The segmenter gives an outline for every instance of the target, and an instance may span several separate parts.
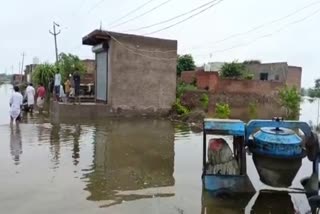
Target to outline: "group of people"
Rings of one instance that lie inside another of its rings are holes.
[[[35,98],[37,98],[36,101],[37,106],[40,112],[42,111],[44,107],[46,91],[44,86],[41,82],[39,85],[36,92],[35,90],[32,83],[29,83],[25,91],[24,96],[21,94],[20,89],[18,86],[14,86],[14,91],[11,97],[9,102],[10,108],[10,114],[11,122],[18,121],[22,120],[21,119],[21,110],[24,105],[32,114],[34,107],[35,103]],[[24,100],[26,101],[24,104]]]
[[[55,101],[66,101],[69,97],[73,97],[78,98],[80,93],[80,76],[78,72],[77,71],[72,74],[70,74],[68,79],[64,82],[64,86],[63,88],[62,82],[62,78],[60,73],[58,69],[54,77],[54,83],[53,88]]]
[[[29,83],[25,91],[24,95],[22,95],[18,86],[14,86],[14,91],[10,99],[10,114],[11,122],[16,121],[21,121],[21,111],[23,107],[32,113],[36,102],[38,108],[40,113],[41,113],[44,107],[46,92],[44,85],[40,83],[36,91],[32,83]],[[72,74],[70,74],[68,79],[64,82],[64,88],[62,85],[62,80],[60,72],[59,73],[59,69],[54,76],[54,80],[52,85],[52,89],[54,93],[54,101],[64,101],[71,96],[75,97],[75,102],[77,98],[80,104],[79,93],[80,95],[80,76],[77,71]]]

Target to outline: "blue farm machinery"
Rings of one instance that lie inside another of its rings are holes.
[[[219,196],[239,194],[247,195],[256,191],[247,172],[247,158],[252,157],[253,162],[261,182],[275,189],[298,190],[306,195],[311,207],[319,207],[319,182],[318,167],[320,156],[320,146],[317,134],[313,132],[311,128],[307,123],[298,121],[287,121],[280,118],[274,118],[271,120],[253,120],[246,123],[238,120],[205,119],[203,125],[203,169],[202,178],[204,191],[208,194]],[[312,164],[312,171],[311,175],[301,180],[303,188],[293,187],[293,182],[302,165],[302,159],[307,158]],[[212,134],[212,138],[208,137]]]

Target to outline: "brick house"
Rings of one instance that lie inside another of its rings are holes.
[[[95,30],[83,38],[83,44],[93,46],[92,49],[96,56],[95,87],[95,99],[97,102],[104,103],[114,109],[130,111],[161,112],[168,112],[175,101],[176,89],[176,74],[177,52],[177,41],[127,34],[113,32],[100,30]]]

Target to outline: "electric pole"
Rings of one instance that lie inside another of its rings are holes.
[[[22,63],[21,70],[21,74],[23,74],[24,64],[24,60],[25,54],[23,51],[22,56]]]
[[[55,47],[56,61],[57,64],[58,60],[58,54],[57,39],[57,34],[58,36],[61,32],[60,29],[57,33],[56,31],[56,27],[60,27],[60,25],[54,22],[53,23],[53,33],[50,29],[49,32],[49,33],[53,35],[54,37]]]

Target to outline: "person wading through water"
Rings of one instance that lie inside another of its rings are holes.
[[[40,83],[38,88],[37,91],[37,106],[39,110],[39,113],[42,113],[44,107],[45,99],[46,91],[42,83]]]
[[[10,107],[10,115],[11,123],[20,122],[21,120],[21,110],[23,103],[23,97],[21,93],[18,91],[20,91],[18,86],[14,86],[14,91],[10,99],[10,103],[9,101]]]
[[[27,99],[27,103],[29,111],[32,113],[33,113],[33,110],[35,102],[35,90],[32,83],[29,83],[29,84],[26,89],[25,94],[25,98]]]

